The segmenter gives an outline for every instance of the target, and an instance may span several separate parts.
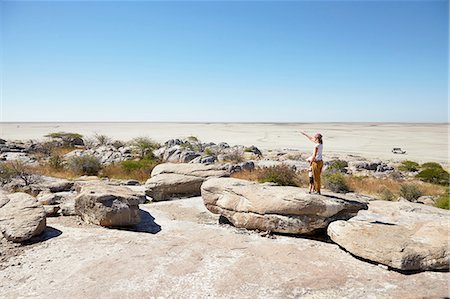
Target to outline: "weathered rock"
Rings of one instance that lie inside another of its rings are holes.
[[[173,164],[167,163],[165,164],[161,164],[155,167],[152,172],[151,177],[145,184],[146,190],[146,195],[151,197],[155,201],[166,200],[175,197],[183,197],[196,196],[200,195],[200,188],[202,183],[207,179],[213,177],[220,177],[229,176],[229,172],[213,165],[193,164]]]
[[[70,200],[65,202],[60,205],[60,213],[64,216],[73,216],[77,215],[76,211],[75,210],[75,200]]]
[[[420,196],[416,201],[417,203],[426,204],[424,205],[434,206],[436,202],[436,198],[432,196]]]
[[[50,192],[56,193],[57,192],[69,191],[72,190],[74,183],[75,182],[64,180],[57,180],[53,182],[48,184],[47,187],[49,188]]]
[[[1,201],[3,204],[0,209],[0,229],[6,239],[13,242],[22,242],[40,234],[46,229],[46,220],[44,208],[38,204],[37,200],[31,196],[25,193],[12,193],[14,194],[2,195]],[[5,199],[6,196],[9,200]]]
[[[111,227],[116,226],[131,226],[140,223],[139,203],[141,199],[136,193],[124,186],[110,186],[100,182],[93,182],[82,186],[80,194],[75,199],[75,212],[82,217],[84,221],[98,225]]]
[[[43,205],[43,207],[45,211],[46,217],[53,217],[58,216],[58,211],[60,210],[60,206],[58,205]]]
[[[150,196],[154,201],[160,201],[165,200],[176,197],[189,197],[196,196],[200,195],[200,188],[205,179],[206,178],[189,175],[177,174],[170,173],[168,174],[161,174],[151,178],[146,182],[146,195]]]
[[[0,192],[0,208],[1,208],[9,202],[10,200],[6,195],[6,194],[1,191]]]
[[[311,234],[321,229],[325,229],[329,223],[338,219],[347,219],[355,215],[359,210],[368,208],[365,203],[347,200],[334,195],[309,195],[306,189],[293,187],[263,185],[253,182],[229,178],[219,178],[206,181],[201,188],[201,194],[207,209],[216,214],[220,214],[229,220],[235,227],[292,234]]]
[[[337,221],[330,224],[328,228],[328,234],[332,240],[354,255],[401,270],[430,270],[449,269],[450,253],[448,243],[450,231],[449,226],[450,212],[445,210],[414,203],[404,202],[371,201],[367,211],[360,211],[357,216],[347,221]]]
[[[42,205],[55,205],[59,203],[61,199],[61,196],[57,194],[48,192],[40,192],[36,198],[38,202]]]

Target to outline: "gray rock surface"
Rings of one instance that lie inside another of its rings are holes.
[[[308,194],[306,189],[294,187],[264,185],[248,181],[230,178],[219,178],[206,181],[201,188],[201,195],[208,210],[216,214],[220,214],[229,220],[236,227],[291,234],[312,234],[327,227],[329,223],[338,219],[347,219],[355,215],[359,210],[367,208],[366,203],[348,200],[339,197],[335,194],[319,195]]]
[[[351,253],[357,256],[401,270],[415,271],[426,270],[438,270],[449,269],[450,251],[448,246],[450,231],[449,225],[450,217],[450,212],[448,211],[415,203],[405,202],[371,201],[367,211],[360,211],[357,216],[347,221],[337,221],[330,224],[328,228],[328,234],[332,240]]]
[[[130,226],[140,223],[139,203],[142,199],[134,192],[128,188],[123,186],[113,186],[107,185],[101,182],[92,182],[82,186],[80,194],[75,199],[75,210],[77,214],[81,216],[84,221],[103,226],[111,227]]]
[[[202,183],[209,178],[214,177],[220,177],[229,176],[229,172],[214,165],[192,164],[175,164],[168,163],[164,164],[161,164],[155,167],[152,172],[151,177],[145,184],[146,189],[145,193],[155,201],[160,201],[169,199],[175,197],[190,197],[200,195],[200,188]]]
[[[6,239],[13,242],[22,242],[31,239],[31,238],[40,234],[46,229],[46,222],[45,211],[42,206],[38,204],[37,200],[31,196],[25,193],[14,193],[10,194],[2,194],[0,197],[0,230]]]

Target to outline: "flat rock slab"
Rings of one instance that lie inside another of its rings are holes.
[[[119,186],[111,186],[101,182],[93,182],[82,185],[80,194],[75,199],[75,210],[77,214],[81,216],[83,220],[89,223],[110,227],[131,226],[138,224],[140,220],[139,204],[143,199],[138,195],[127,187]]]
[[[31,239],[31,238],[40,234],[46,229],[46,216],[44,208],[39,204],[35,198],[25,193],[15,193],[11,194],[0,194],[0,229],[4,237],[8,240],[14,242],[22,242]]]
[[[155,201],[167,200],[176,197],[188,197],[199,196],[201,192],[200,188],[203,182],[209,178],[224,177],[229,176],[229,172],[214,165],[192,164],[181,164],[165,163],[155,167],[152,172],[151,177],[145,184],[146,189],[145,193]]]
[[[450,218],[450,212],[445,210],[414,203],[404,202],[371,201],[367,211],[360,211],[357,216],[347,221],[337,221],[330,224],[328,228],[328,234],[332,240],[354,255],[401,270],[409,271],[432,270],[448,270],[450,258],[449,252]]]
[[[220,214],[229,220],[235,227],[291,234],[312,234],[321,229],[325,229],[330,222],[340,219],[348,219],[356,214],[360,209],[367,209],[367,205],[362,202],[348,200],[339,197],[335,194],[321,195],[308,194],[307,190],[303,188],[265,185],[243,180],[228,178],[220,178],[207,180],[201,187],[201,194],[207,209],[213,213]]]
[[[151,203],[140,208],[147,211],[162,228],[157,234],[137,233],[133,231],[108,229],[83,223],[80,225],[75,217],[48,218],[48,225],[64,233],[48,241],[36,244],[21,253],[12,255],[4,262],[0,261],[0,293],[2,298],[200,298],[210,297],[215,299],[242,298],[343,298],[353,299],[370,298],[376,299],[393,298],[448,298],[448,284],[450,273],[429,271],[407,275],[365,262],[350,255],[336,245],[306,238],[295,238],[277,235],[275,239],[262,237],[258,234],[215,224],[218,217],[205,209],[202,198],[197,198]]]

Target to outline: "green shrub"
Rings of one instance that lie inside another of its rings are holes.
[[[211,156],[215,155],[215,154],[210,148],[206,148],[204,152],[206,154],[204,155]]]
[[[432,168],[443,169],[441,165],[439,163],[433,162],[426,162],[428,163],[423,163],[421,166],[422,169],[427,168]]]
[[[449,175],[449,173],[443,169],[441,165],[437,164],[439,163],[429,162],[431,163],[426,163],[422,165],[422,169],[416,176],[416,177],[425,182],[426,182],[443,185],[445,186],[449,185],[450,180]]]
[[[275,183],[282,186],[298,186],[297,176],[295,171],[287,165],[279,165],[277,166],[267,167],[259,169],[258,176],[258,182],[262,183],[269,182]]]
[[[409,201],[414,201],[418,199],[419,197],[423,195],[419,188],[416,185],[412,184],[402,184],[400,188],[400,195]]]
[[[393,192],[386,187],[384,185],[379,191],[378,193],[379,197],[380,200],[393,201],[395,198],[395,196]]]
[[[402,171],[414,172],[419,170],[420,166],[419,164],[413,161],[407,160],[401,162],[401,165],[399,165],[398,169]]]
[[[132,140],[132,145],[136,146],[138,148],[140,157],[143,157],[150,154],[155,149],[159,148],[160,146],[159,144],[155,142],[151,139],[146,137],[139,137]]]
[[[338,160],[340,159],[336,160],[331,161],[331,162],[327,168],[328,171],[333,172],[337,172],[346,173],[346,167],[348,167],[348,162],[343,160]]]
[[[150,159],[143,159],[141,160],[133,160],[125,161],[121,162],[121,166],[124,171],[129,173],[136,170],[143,170],[148,169],[150,170],[155,166],[156,162]]]
[[[56,154],[53,154],[49,159],[49,165],[52,169],[59,170],[63,169],[63,159],[60,155]]]
[[[323,177],[324,187],[334,192],[341,193],[345,193],[349,191],[349,188],[345,180],[345,178],[343,174],[339,172],[332,173],[327,171],[328,172],[324,172]]]
[[[449,210],[450,208],[450,198],[448,193],[445,195],[443,195],[438,198],[435,203],[435,207],[442,208],[440,209],[445,209]]]
[[[68,170],[80,175],[98,175],[98,174],[102,167],[100,161],[94,156],[89,155],[85,155],[85,156],[78,157],[74,157],[70,158],[67,162],[67,166]]]

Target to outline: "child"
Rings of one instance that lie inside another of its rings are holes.
[[[310,195],[314,189],[314,180],[313,176],[312,167],[310,166],[308,173],[310,185],[309,192]]]

